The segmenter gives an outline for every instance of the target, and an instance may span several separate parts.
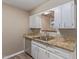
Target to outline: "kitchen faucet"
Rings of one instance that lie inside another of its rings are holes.
[[[44,33],[46,41],[47,41],[49,36],[48,32],[45,31]]]

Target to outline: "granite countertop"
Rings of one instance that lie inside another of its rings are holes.
[[[47,44],[53,45],[57,47],[65,49],[69,51],[72,51],[73,52],[75,48],[75,41],[74,40],[70,40],[66,41],[62,38],[56,38],[47,42],[49,43]]]
[[[26,34],[23,36],[31,39],[37,38],[35,37],[40,37],[40,34],[38,33],[28,33],[30,34]]]
[[[74,40],[69,40],[65,41],[65,39],[61,37],[55,37],[55,38],[48,41],[44,41],[40,39],[34,37],[40,37],[40,34],[36,34],[34,35],[25,35],[25,38],[30,38],[32,40],[38,41],[44,43],[49,44],[47,45],[58,47],[69,51],[73,52],[75,48],[75,44],[76,45]]]

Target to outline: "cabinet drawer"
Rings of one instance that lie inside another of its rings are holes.
[[[46,49],[46,46],[38,42],[34,41],[32,41],[32,44],[34,44],[44,49]]]
[[[60,56],[64,58],[65,59],[69,59],[70,58],[71,59],[71,54],[67,53],[64,51],[59,50],[56,48],[47,47],[47,50],[52,53]]]

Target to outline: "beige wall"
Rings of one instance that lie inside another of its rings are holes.
[[[51,0],[47,1],[46,3],[44,3],[38,7],[32,10],[30,14],[33,14],[38,13],[43,11],[48,10],[59,5],[63,4],[67,2],[71,1],[73,0]]]
[[[23,50],[24,48],[24,42],[23,35],[26,31],[27,34],[29,28],[28,24],[29,26],[29,14],[27,12],[23,11],[11,6],[4,4],[3,3],[2,10],[2,19],[3,17],[2,22],[2,46],[3,50],[2,48],[3,52],[2,50],[3,55],[2,53],[3,57],[4,57],[12,54]]]

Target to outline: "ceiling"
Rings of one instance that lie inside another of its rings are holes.
[[[49,0],[2,0],[2,2],[13,6],[16,7],[17,7],[24,10],[28,11],[33,9],[37,7],[47,1]]]

